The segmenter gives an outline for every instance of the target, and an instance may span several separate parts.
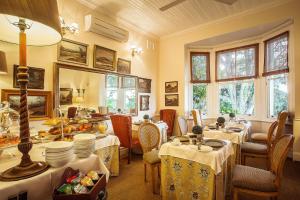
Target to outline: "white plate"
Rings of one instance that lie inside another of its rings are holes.
[[[47,151],[52,151],[50,150],[59,151],[57,150],[61,151],[65,151],[72,148],[73,146],[73,142],[60,141],[56,141],[54,142],[50,142],[45,145]]]
[[[74,136],[74,141],[85,140],[95,140],[96,138],[97,137],[93,134],[79,134]]]
[[[181,144],[181,142],[177,143],[179,142],[169,142],[174,146],[180,146]]]

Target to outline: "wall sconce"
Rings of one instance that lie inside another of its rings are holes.
[[[71,34],[75,34],[79,33],[79,26],[78,24],[74,22],[70,24],[66,24],[64,20],[61,16],[59,16],[60,22],[61,24],[62,34],[65,35],[67,31],[71,33]]]
[[[142,48],[134,46],[132,46],[131,49],[131,54],[133,58],[135,55],[140,55],[142,52]]]

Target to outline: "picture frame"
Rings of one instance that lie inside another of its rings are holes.
[[[88,44],[86,44],[71,40],[63,38],[59,44],[58,45],[58,56],[57,60],[60,61],[64,62],[77,64],[82,65],[88,65]]]
[[[117,65],[117,72],[124,74],[131,74],[131,61],[129,60],[124,59],[120,58],[118,58]]]
[[[171,81],[169,82],[165,82],[165,93],[178,93],[178,81]]]
[[[71,88],[60,88],[60,94],[59,92],[60,100],[60,105],[72,105],[73,103],[73,89]]]
[[[45,69],[43,68],[32,67],[28,67],[29,69],[28,68],[29,79],[27,87],[29,89],[44,89],[44,85]],[[17,79],[18,67],[20,65],[16,65],[16,63],[13,67],[13,87],[16,88],[20,88],[20,87],[19,83]]]
[[[28,94],[27,101],[28,105],[29,119],[32,120],[45,120],[53,117],[53,113],[52,92],[50,91],[44,91],[28,90]],[[1,101],[8,101],[10,104],[10,108],[11,108],[19,112],[20,100],[20,90],[2,89],[1,92]]]
[[[142,78],[138,78],[138,91],[141,93],[151,93],[151,79]]]
[[[179,95],[177,94],[169,94],[165,95],[165,106],[179,106]]]
[[[136,77],[128,76],[123,76],[121,77],[122,81],[122,88],[136,88],[137,82],[136,84],[137,80],[136,82]]]
[[[151,108],[149,108],[150,96],[148,95],[140,95],[140,111],[147,111]]]
[[[114,50],[103,47],[102,46],[94,45],[94,53],[93,62],[94,60],[93,67],[95,68],[103,70],[115,71],[116,62],[116,58],[117,52]]]

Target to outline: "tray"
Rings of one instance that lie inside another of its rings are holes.
[[[217,149],[221,148],[227,144],[224,142],[224,141],[216,139],[207,139],[203,141],[203,145],[209,146],[215,149]]]
[[[67,178],[76,174],[80,171],[79,170],[75,170],[69,167],[64,171],[61,182],[57,188],[54,190],[53,195],[53,200],[94,200],[98,199],[98,196],[101,191],[105,191],[106,183],[106,175],[104,174],[99,174],[99,179],[95,184],[93,188],[87,193],[83,194],[62,194],[57,191],[58,187],[60,186],[65,183],[65,181]]]

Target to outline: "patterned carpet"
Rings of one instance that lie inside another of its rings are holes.
[[[155,195],[152,193],[151,180],[150,176],[149,176],[147,184],[144,181],[144,177],[142,157],[140,156],[134,156],[131,164],[127,165],[127,159],[121,160],[120,169],[120,177],[111,177],[107,187],[108,191],[108,200],[159,200],[162,198],[158,195]],[[300,200],[300,162],[294,162],[290,159],[287,159],[286,164],[284,168],[281,191],[280,196],[278,200]],[[248,196],[244,196],[240,195],[240,200],[264,200],[267,198],[257,198]],[[260,168],[263,162],[259,161],[250,160],[250,165],[254,167],[256,163]],[[150,170],[149,171],[149,175],[150,175]]]

